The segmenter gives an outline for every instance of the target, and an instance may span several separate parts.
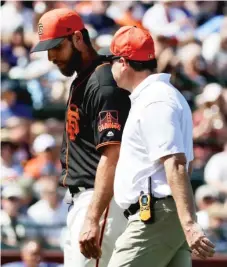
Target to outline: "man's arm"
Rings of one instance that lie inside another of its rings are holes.
[[[95,182],[94,192],[91,203],[89,207],[89,212],[87,216],[89,220],[94,221],[99,221],[104,211],[110,202],[113,196],[113,187],[115,171],[117,163],[119,157],[120,145],[114,144],[116,145],[110,145],[105,147],[98,166],[97,171]]]
[[[119,155],[120,145],[117,144],[113,145],[108,145],[103,147],[103,153],[100,160],[98,166],[95,180],[95,184],[93,196],[86,215],[84,226],[81,232],[80,241],[79,239],[81,253],[88,258],[99,258],[101,255],[101,249],[99,245],[99,222],[102,215],[105,210],[108,206],[113,196],[113,185],[116,165],[118,160]]]
[[[166,173],[167,181],[171,188],[172,194],[175,201],[179,218],[186,237],[188,243],[193,253],[203,259],[205,259],[208,257],[213,256],[214,252],[214,246],[205,236],[202,230],[196,221],[196,212],[193,194],[192,188],[186,168],[186,156],[182,153],[166,156],[161,159],[164,165]]]
[[[175,201],[179,218],[188,243],[193,252],[200,257],[205,258],[208,256],[212,256],[214,252],[213,245],[204,235],[202,230],[196,221],[195,207],[191,185],[187,171],[190,173],[191,170],[187,170],[186,165],[187,161],[184,153],[185,147],[180,118],[182,118],[181,114],[177,107],[164,102],[155,102],[147,106],[141,115],[140,122],[140,127],[142,136],[147,149],[150,160],[153,161],[161,160],[164,165],[168,184],[169,184]],[[188,156],[191,161],[193,159],[192,150],[193,145],[192,140],[188,139],[187,142],[187,146],[192,149],[190,155]],[[192,123],[190,118],[188,116],[187,121],[190,130]],[[159,116],[157,120],[157,112],[159,112]]]
[[[196,221],[196,211],[195,206],[192,189],[188,174],[186,168],[186,159],[183,153],[167,156],[162,159],[166,171],[167,181],[171,188],[174,200],[175,200],[180,221],[183,227]]]
[[[113,185],[115,170],[119,155],[120,145],[122,138],[123,131],[127,118],[131,103],[127,91],[118,88],[113,78],[110,64],[104,64],[99,66],[91,76],[87,84],[87,88],[91,88],[89,98],[87,105],[87,113],[89,117],[94,137],[94,144],[98,152],[100,152],[101,156],[96,172],[94,192],[91,202],[89,206],[79,240],[81,253],[83,253],[85,257],[99,258],[101,255],[101,249],[99,245],[99,222],[103,213],[108,206],[113,195]]]

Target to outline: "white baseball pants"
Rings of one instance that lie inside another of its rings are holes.
[[[106,209],[100,221],[100,239],[102,251],[102,256],[99,260],[89,259],[85,258],[80,252],[79,247],[79,242],[78,242],[80,233],[87,211],[89,205],[94,191],[93,189],[88,189],[88,190],[78,193],[73,197],[73,206],[70,210],[68,214],[67,220],[68,236],[66,239],[64,250],[64,267],[107,267],[113,251],[116,239],[123,233],[127,225],[127,221],[123,214],[123,210],[119,208],[113,199],[112,200],[108,209]]]

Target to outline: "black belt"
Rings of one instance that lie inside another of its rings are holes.
[[[135,203],[130,205],[129,208],[124,211],[124,215],[126,218],[127,220],[129,216],[136,214],[136,213],[140,208],[140,206],[139,201]],[[157,197],[152,196],[152,202],[154,203],[160,200],[163,200],[168,198],[172,198],[171,194],[170,196],[169,194],[168,196],[160,198],[155,198]]]
[[[69,187],[69,190],[72,196],[73,196],[78,193],[81,192],[85,191],[86,190],[92,188],[90,187],[86,187],[80,186],[82,187]]]

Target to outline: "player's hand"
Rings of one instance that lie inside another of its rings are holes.
[[[188,244],[192,252],[192,254],[202,259],[205,259],[209,257],[213,257],[213,256],[215,252],[214,248],[215,248],[214,244],[206,237],[202,229],[198,223],[193,223],[185,229],[184,230]]]
[[[99,239],[100,231],[99,222],[91,220],[92,219],[86,218],[80,234],[79,240],[80,250],[83,255],[87,258],[92,258],[96,259],[100,258],[102,253],[99,244]]]

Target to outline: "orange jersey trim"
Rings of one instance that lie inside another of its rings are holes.
[[[105,142],[100,144],[96,146],[96,149],[98,149],[103,146],[110,145],[114,145],[121,144],[121,142],[119,141],[107,141],[109,142]]]

